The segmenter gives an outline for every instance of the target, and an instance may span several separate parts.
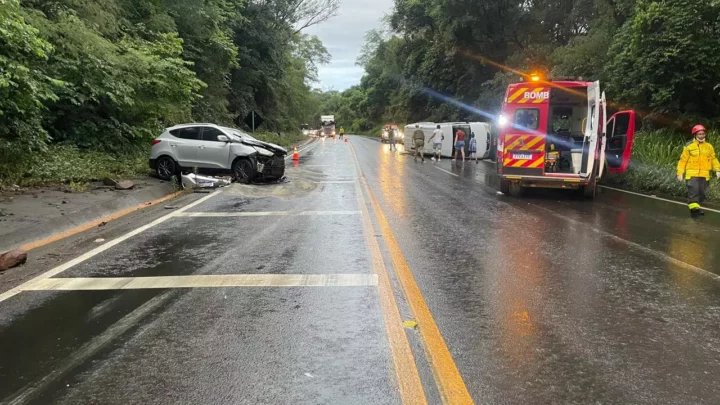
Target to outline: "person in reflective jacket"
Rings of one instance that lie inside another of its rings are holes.
[[[720,178],[720,165],[712,145],[706,141],[706,128],[701,125],[696,125],[692,130],[694,140],[686,145],[683,150],[680,160],[677,167],[677,175],[678,181],[685,181],[688,191],[688,206],[692,217],[704,215],[701,204],[705,199],[706,189],[711,177],[711,172],[715,172],[715,175]]]

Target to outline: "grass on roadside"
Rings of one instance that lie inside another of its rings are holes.
[[[70,190],[74,192],[80,192],[87,187],[88,182],[101,180],[106,177],[118,179],[123,178],[131,178],[151,173],[148,165],[149,153],[149,147],[138,147],[123,154],[117,154],[88,150],[81,150],[73,146],[59,144],[50,146],[45,153],[27,158],[23,163],[24,168],[12,173],[0,173],[0,188],[16,185],[23,187],[67,184]],[[276,133],[260,132],[251,135],[258,139],[288,148],[308,138],[299,131],[280,135]]]
[[[632,191],[682,199],[686,198],[687,192],[685,185],[676,179],[676,167],[684,146],[692,138],[680,136],[676,133],[665,130],[645,132],[636,134],[630,166],[627,172],[621,175],[610,174],[604,177],[603,183],[612,186],[618,187]],[[720,202],[720,182],[714,177],[708,190],[708,200],[715,202]],[[720,145],[713,144],[713,140],[720,139],[719,132],[709,132],[707,140],[719,149]]]
[[[100,180],[105,177],[122,178],[130,178],[149,173],[148,160],[149,152],[147,148],[139,148],[122,155],[118,155],[95,151],[82,151],[73,146],[65,145],[54,145],[49,147],[45,153],[28,158],[25,170],[21,173],[3,173],[0,183],[6,185],[33,186],[68,184],[71,190],[79,192],[85,187],[87,182]]]
[[[278,133],[262,132],[257,132],[250,135],[259,140],[276,144],[285,148],[289,148],[299,143],[308,138],[299,131],[298,132],[284,133],[280,135]]]

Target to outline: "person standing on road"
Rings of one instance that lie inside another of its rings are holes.
[[[469,159],[475,158],[476,164],[478,164],[477,151],[477,141],[475,138],[475,134],[471,133],[469,144],[469,151],[470,155]]]
[[[344,127],[341,126],[339,130],[339,138],[342,139],[343,139],[344,135],[345,132]]]
[[[424,151],[425,135],[423,130],[419,128],[418,123],[415,126],[416,129],[413,133],[413,140],[415,148],[415,155],[414,160],[417,162],[418,155],[422,158],[422,162],[424,162]]]
[[[705,215],[700,204],[705,201],[706,193],[706,189],[711,176],[711,171],[714,171],[717,177],[720,178],[720,162],[717,158],[713,147],[710,143],[706,142],[706,128],[701,125],[696,125],[692,130],[694,140],[686,145],[683,150],[680,160],[677,166],[677,177],[678,181],[685,181],[688,191],[688,205],[692,217]]]
[[[388,141],[390,145],[390,151],[396,151],[397,153],[397,148],[395,134],[394,128],[390,126],[386,126],[386,130],[388,134]]]
[[[437,160],[439,163],[441,160],[442,141],[444,140],[444,136],[440,125],[437,125],[436,129],[433,132],[430,138],[433,145],[433,150],[434,152],[432,160],[433,161]]]
[[[462,157],[462,161],[464,162],[465,158],[465,150],[464,152],[465,141],[466,135],[462,129],[458,129],[456,133],[456,141],[455,148],[456,148],[453,160],[453,162],[456,161],[458,155],[458,151],[460,152]]]

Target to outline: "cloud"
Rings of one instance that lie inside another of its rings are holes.
[[[382,17],[391,12],[393,5],[393,0],[342,0],[339,15],[324,23],[308,28],[305,33],[318,36],[330,53],[332,57],[331,63],[319,69],[320,85],[324,90],[333,89],[342,91],[360,82],[364,70],[354,64],[364,43],[364,35],[369,30],[382,27]]]

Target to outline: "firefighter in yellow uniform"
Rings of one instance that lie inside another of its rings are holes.
[[[344,127],[341,126],[339,130],[339,135],[340,139],[343,139],[344,135],[345,132]]]
[[[711,177],[711,172],[715,172],[716,176],[720,178],[720,164],[715,153],[713,146],[706,141],[706,130],[704,126],[700,125],[696,125],[691,131],[695,139],[684,147],[680,160],[677,167],[677,177],[679,181],[685,181],[688,189],[688,206],[690,210],[691,216],[696,217],[704,214],[700,204],[705,200],[705,192],[709,181]]]

